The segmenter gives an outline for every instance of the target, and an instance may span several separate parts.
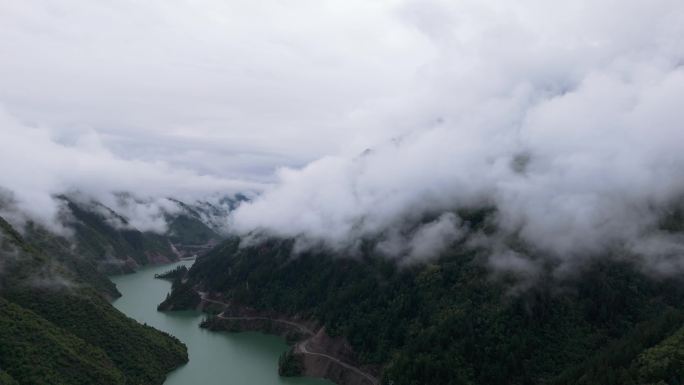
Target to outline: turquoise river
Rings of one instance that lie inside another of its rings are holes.
[[[170,283],[164,280],[154,279],[154,275],[171,269],[180,264],[191,265],[193,261],[183,261],[169,265],[144,268],[134,274],[112,277],[118,288],[123,295],[113,303],[115,307],[130,317],[140,322],[145,323],[175,336],[188,346],[189,363],[170,373],[164,385],[332,385],[330,381],[308,378],[281,378],[277,372],[277,362],[280,354],[287,350],[287,346],[282,338],[256,333],[224,333],[210,332],[198,327],[203,317],[202,313],[193,311],[173,312],[160,312],[156,310],[157,304],[163,300],[170,289]]]

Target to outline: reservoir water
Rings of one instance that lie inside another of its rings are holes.
[[[183,261],[169,265],[143,268],[134,274],[112,277],[122,295],[112,304],[129,317],[175,336],[188,346],[189,363],[170,373],[163,385],[333,385],[330,381],[308,378],[282,378],[277,373],[278,357],[289,348],[282,338],[256,333],[224,333],[210,332],[198,326],[203,318],[202,313],[194,311],[174,312],[158,312],[156,308],[170,290],[170,282],[154,278],[155,274],[164,272],[182,264],[190,266],[193,261]]]

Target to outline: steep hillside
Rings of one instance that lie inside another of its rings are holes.
[[[18,385],[18,383],[8,374],[0,369],[0,384],[5,385]]]
[[[130,273],[140,266],[177,261],[180,257],[201,254],[209,249],[222,239],[218,225],[227,216],[228,203],[218,206],[205,202],[198,202],[192,205],[177,200],[169,199],[177,207],[163,214],[162,220],[166,223],[166,228],[163,232],[141,231],[131,224],[127,218],[99,202],[81,198],[77,199],[61,195],[58,199],[62,205],[63,209],[58,222],[65,230],[65,234],[58,234],[35,222],[28,221],[22,230],[25,239],[58,259],[94,287],[114,297],[118,295],[115,288],[106,277],[107,274]]]
[[[178,254],[173,250],[169,241],[165,236],[151,232],[142,232],[129,225],[128,220],[110,209],[96,202],[90,202],[86,204],[64,198],[70,215],[65,219],[65,225],[74,232],[76,254],[96,261],[108,273],[123,271],[130,271],[141,265],[170,262],[178,259]]]
[[[125,384],[123,373],[118,369],[104,351],[67,332],[36,314],[0,297],[0,360],[2,367],[8,371],[5,376],[11,376],[22,384],[42,384],[53,383],[76,384],[94,383],[111,384]]]
[[[248,200],[243,194],[237,194],[231,197],[225,196],[212,203],[208,201],[196,201],[190,204],[170,197],[169,200],[175,203],[180,210],[171,214],[166,214],[166,221],[168,225],[168,230],[165,235],[169,238],[176,248],[185,255],[201,254],[209,250],[225,237],[228,216],[239,204]]]
[[[173,214],[167,214],[166,219],[168,226],[168,230],[166,234],[176,248],[186,254],[190,254],[201,253],[217,243],[222,238],[220,234],[222,230],[217,223],[219,217],[224,222],[229,212],[207,202],[198,202],[194,205],[187,204],[178,200],[170,199],[178,205],[180,211]]]
[[[361,257],[343,258],[322,251],[294,254],[292,240],[272,240],[240,249],[238,238],[223,243],[196,262],[187,275],[188,283],[178,286],[161,308],[183,308],[177,301],[192,305],[198,300],[187,302],[189,289],[204,291],[235,307],[249,307],[252,311],[311,321],[324,326],[328,335],[343,337],[356,353],[347,359],[369,368],[380,368],[383,384],[613,384],[676,383],[684,378],[684,363],[679,353],[684,347],[680,329],[684,324],[684,282],[680,279],[649,279],[628,263],[607,259],[588,264],[566,279],[542,279],[526,290],[511,291],[525,283],[515,276],[493,278],[479,251],[455,248],[434,263],[402,267],[370,253]]]
[[[161,384],[169,371],[187,361],[187,353],[184,345],[175,338],[128,318],[112,307],[104,296],[89,284],[92,277],[81,277],[79,270],[72,270],[69,263],[63,263],[61,258],[55,258],[39,247],[28,242],[4,220],[0,217],[0,334],[0,366],[5,376],[21,384],[46,384],[50,383],[69,384]]]

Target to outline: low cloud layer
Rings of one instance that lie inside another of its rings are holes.
[[[63,205],[58,196],[65,194],[86,201],[94,199],[124,215],[132,225],[142,230],[160,231],[164,229],[163,213],[178,210],[177,205],[165,198],[171,196],[191,202],[218,194],[230,195],[240,192],[253,192],[261,189],[261,184],[241,181],[200,174],[193,170],[169,166],[165,163],[122,159],[103,146],[97,132],[91,131],[79,137],[71,144],[60,143],[50,136],[50,130],[44,127],[33,127],[26,125],[0,110],[0,121],[2,144],[0,163],[3,167],[0,176],[0,199],[6,215],[18,222],[25,220],[36,220],[57,231],[61,231],[57,218]],[[122,199],[121,192],[131,194],[142,199]]]
[[[190,2],[179,0],[125,1],[114,3],[69,0],[57,3],[38,1],[6,2],[0,4],[0,114],[0,187],[10,191],[22,211],[48,222],[60,211],[53,195],[77,191],[113,207],[117,192],[130,192],[148,202],[171,196],[184,200],[260,190],[262,184],[272,182],[274,169],[283,166],[301,166],[324,155],[364,147],[395,132],[395,127],[381,123],[396,94],[414,81],[410,75],[432,55],[432,46],[395,16],[393,2],[333,1],[292,3],[209,0]]]
[[[455,242],[493,245],[490,264],[500,269],[533,271],[537,268],[525,254],[508,246],[510,238],[521,241],[527,250],[568,266],[591,256],[623,253],[639,255],[650,270],[666,273],[683,270],[683,243],[677,232],[663,230],[662,220],[683,207],[684,187],[684,4],[679,0],[609,0],[572,2],[476,0],[261,2],[156,0],[147,2],[19,2],[0,5],[0,31],[8,38],[0,40],[0,149],[0,185],[11,191],[22,210],[47,220],[58,213],[53,195],[77,190],[114,205],[118,191],[133,192],[151,203],[168,196],[197,198],[217,193],[265,190],[259,198],[241,206],[229,220],[233,229],[243,234],[259,232],[299,239],[301,246],[325,244],[337,250],[354,250],[363,238],[377,239],[380,252],[408,262],[431,259]],[[458,213],[463,209],[494,207],[494,234],[479,234]],[[155,218],[142,207],[130,211]]]
[[[298,170],[286,169],[279,171],[280,183],[251,204],[242,206],[234,216],[235,226],[243,232],[262,231],[282,236],[320,239],[335,248],[347,249],[363,236],[389,240],[408,223],[417,223],[426,213],[436,215],[465,208],[496,207],[497,239],[515,236],[536,252],[566,262],[619,250],[641,255],[651,268],[664,273],[680,271],[684,264],[684,246],[681,236],[661,230],[662,219],[684,203],[684,61],[684,4],[677,1],[608,1],[562,4],[533,1],[511,4],[500,2],[435,2],[406,4],[399,12],[404,21],[427,37],[440,55],[417,75],[421,83],[396,111],[414,124],[416,129],[354,156],[329,156]],[[405,236],[404,256],[415,259],[425,234],[442,237],[429,243],[439,246],[467,231],[455,219],[437,227],[431,222]],[[492,261],[497,266],[512,265],[501,259],[511,250],[498,250]],[[439,251],[433,248],[421,254],[434,257]]]
[[[364,0],[286,2],[271,0],[261,2],[210,0],[191,1],[179,0],[122,1],[118,2],[65,0],[57,3],[33,0],[0,3],[0,105],[22,122],[49,127],[55,139],[69,144],[89,130],[95,130],[102,145],[119,157],[155,162],[162,161],[174,167],[191,168],[201,173],[254,180],[268,180],[275,167],[300,165],[344,148],[364,146],[396,129],[380,123],[392,99],[413,82],[412,74],[433,55],[432,45],[395,15],[396,4],[392,1],[369,2]]]

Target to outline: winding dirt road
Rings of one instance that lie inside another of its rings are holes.
[[[332,356],[323,353],[319,353],[310,351],[307,347],[309,340],[303,341],[296,345],[296,348],[300,353],[323,357],[335,362],[340,365],[352,371],[365,378],[373,385],[379,384],[379,380],[369,374],[362,371],[358,368],[354,366],[348,364]]]
[[[350,370],[363,377],[369,381],[371,385],[375,385],[379,384],[379,380],[376,378],[354,366],[346,363],[337,358],[324,353],[315,352],[308,349],[308,345],[310,338],[296,344],[295,349],[299,353],[326,358],[349,370]],[[222,312],[217,315],[218,318],[226,320],[263,320],[286,324],[296,328],[301,332],[311,337],[315,335],[314,331],[302,324],[287,320],[265,317],[228,317]],[[207,298],[207,293],[203,292],[198,292],[202,300],[206,302],[222,305],[227,307],[230,305],[224,302]]]

